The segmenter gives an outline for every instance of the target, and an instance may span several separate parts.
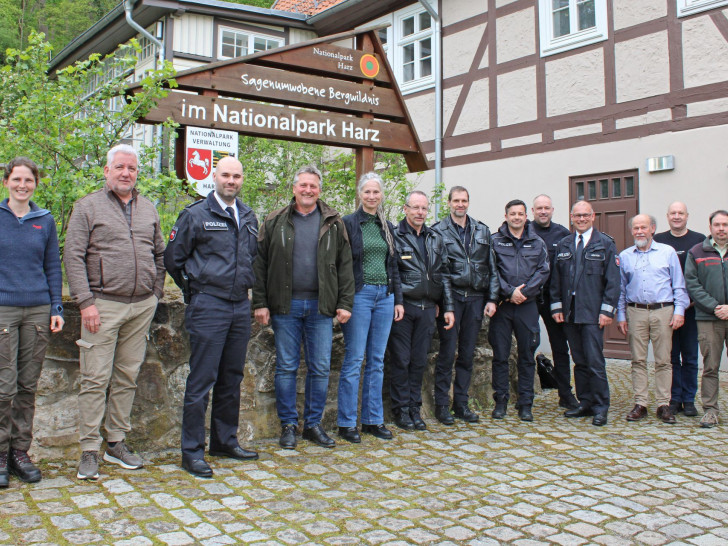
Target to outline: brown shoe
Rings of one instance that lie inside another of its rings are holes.
[[[669,405],[663,405],[658,407],[655,415],[665,423],[672,424],[676,424],[676,418]]]
[[[638,404],[636,404],[632,410],[627,414],[626,419],[628,421],[637,421],[642,419],[646,417],[648,413],[646,407]]]

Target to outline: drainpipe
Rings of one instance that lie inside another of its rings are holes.
[[[124,0],[124,10],[127,23],[134,29],[149,40],[156,46],[158,54],[155,64],[155,69],[159,69],[162,65],[165,59],[165,50],[163,41],[159,39],[149,32],[135,21],[132,16],[133,8],[136,0]],[[161,144],[163,137],[163,129],[161,126],[157,126],[157,139]],[[160,154],[157,168],[160,173],[162,169],[163,154]]]
[[[164,46],[163,42],[150,33],[135,21],[133,20],[132,16],[133,6],[136,0],[124,0],[124,7],[126,20],[129,25],[156,45],[158,52],[158,57],[160,64],[164,59]]]
[[[419,2],[425,9],[435,22],[435,35],[434,40],[437,53],[437,57],[434,68],[435,84],[436,115],[435,120],[435,185],[439,188],[442,181],[442,135],[443,131],[442,106],[443,102],[442,85],[441,65],[442,53],[442,31],[441,18],[435,10],[430,4],[428,0],[419,0]],[[440,212],[440,195],[436,196],[434,215],[435,215],[435,221],[439,220]]]

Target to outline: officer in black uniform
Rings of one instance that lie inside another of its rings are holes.
[[[487,225],[468,216],[469,196],[467,189],[461,186],[453,186],[449,192],[448,201],[450,214],[431,228],[441,235],[447,248],[447,262],[454,304],[455,326],[446,330],[444,318],[438,317],[437,321],[440,344],[435,369],[435,417],[444,425],[452,425],[454,421],[450,408],[449,390],[453,386],[453,412],[455,417],[470,422],[477,422],[480,417],[468,407],[468,393],[472,374],[474,350],[484,315],[492,317],[496,310],[496,304],[499,298],[499,281],[492,246],[491,234]],[[454,360],[455,364],[455,382],[452,381]]]
[[[509,358],[513,332],[516,337],[518,349],[518,413],[521,420],[532,421],[533,390],[535,366],[534,353],[540,342],[539,316],[536,301],[549,274],[549,264],[545,242],[536,235],[531,223],[527,220],[526,205],[522,200],[513,200],[506,204],[506,220],[493,237],[493,245],[500,282],[500,305],[490,324],[489,341],[493,350],[492,377],[495,405],[492,415],[494,419],[504,419],[509,395]]]
[[[535,233],[543,239],[547,246],[551,273],[542,291],[542,296],[538,302],[538,310],[546,328],[552,352],[554,363],[553,376],[557,385],[559,397],[559,406],[568,409],[576,408],[578,403],[572,392],[571,385],[571,365],[567,340],[563,325],[555,322],[550,312],[550,280],[554,273],[554,260],[558,243],[571,232],[563,225],[552,221],[554,210],[551,198],[545,194],[541,194],[534,199],[532,208],[533,220],[533,226]]]
[[[426,425],[421,416],[423,374],[427,364],[427,354],[435,330],[438,311],[443,315],[446,329],[452,328],[455,320],[449,277],[447,273],[447,251],[441,236],[425,225],[430,201],[422,191],[413,191],[407,197],[404,208],[405,217],[393,232],[405,312],[402,319],[393,323],[389,339],[390,361],[390,392],[396,425],[405,430],[426,430]]]
[[[171,233],[165,253],[165,268],[190,299],[185,316],[185,325],[189,333],[191,353],[184,400],[181,447],[182,451],[182,467],[195,476],[212,477],[212,470],[204,459],[205,439],[205,417],[210,390],[214,388],[212,404],[209,454],[247,460],[258,459],[258,453],[240,448],[237,437],[240,400],[240,387],[250,334],[251,314],[247,291],[254,286],[253,262],[257,252],[257,220],[252,210],[237,197],[242,186],[243,172],[241,163],[235,157],[226,157],[220,160],[213,175],[215,188],[207,197],[188,206],[182,211]]]
[[[551,284],[551,311],[556,322],[563,323],[575,365],[574,371],[576,392],[580,405],[576,408],[567,410],[564,415],[568,417],[593,416],[592,425],[601,426],[606,424],[610,398],[605,359],[603,353],[603,328],[612,323],[620,293],[620,276],[615,242],[611,237],[592,228],[595,216],[591,205],[585,201],[579,201],[572,206],[571,219],[577,231],[559,242]]]

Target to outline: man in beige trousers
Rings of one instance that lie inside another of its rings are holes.
[[[657,221],[651,215],[639,214],[631,219],[629,224],[635,244],[621,252],[619,256],[621,287],[617,316],[619,330],[628,337],[632,360],[632,381],[634,392],[635,406],[626,416],[627,421],[637,421],[646,417],[649,396],[647,364],[648,344],[652,343],[655,361],[655,395],[657,406],[656,417],[666,423],[673,424],[677,421],[669,404],[671,395],[672,375],[671,353],[673,331],[683,326],[685,310],[690,302],[686,291],[684,278],[676,251],[670,246],[653,241]],[[599,268],[600,264],[592,262],[587,265],[587,275]]]
[[[129,145],[118,145],[109,150],[104,171],[106,182],[103,188],[84,197],[77,202],[69,222],[64,253],[64,261],[71,295],[80,308],[82,323],[81,338],[76,342],[80,349],[79,431],[82,454],[77,475],[79,479],[98,479],[98,455],[102,442],[100,432],[101,422],[106,411],[105,423],[107,446],[103,459],[127,469],[136,469],[143,466],[143,460],[125,445],[125,436],[131,430],[130,416],[136,389],[136,379],[146,352],[146,338],[158,301],[162,297],[165,274],[163,260],[164,244],[157,212],[153,204],[135,189],[138,171],[137,152]]]

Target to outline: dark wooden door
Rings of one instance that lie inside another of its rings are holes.
[[[591,204],[596,216],[595,223],[596,229],[608,234],[614,238],[618,253],[633,244],[628,224],[629,219],[636,215],[639,209],[638,194],[638,170],[570,177],[570,200],[572,204],[579,200],[586,200]],[[616,328],[616,315],[613,324],[605,330],[604,355],[609,358],[631,358],[627,339]]]

